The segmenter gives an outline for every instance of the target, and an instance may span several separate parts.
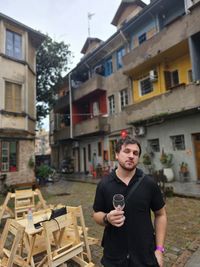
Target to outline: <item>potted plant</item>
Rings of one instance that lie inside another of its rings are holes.
[[[147,153],[145,153],[142,158],[143,159],[142,162],[147,169],[150,174],[152,173],[152,161],[151,156]]]
[[[151,159],[149,155],[150,154],[145,153],[143,156],[143,164],[146,165],[151,165]]]
[[[164,150],[165,149],[162,149],[161,158],[160,156],[160,161],[163,166],[163,172],[166,177],[168,182],[169,182],[173,181],[174,177],[174,173],[172,168],[173,164],[173,154],[169,153],[165,153]]]
[[[30,156],[28,163],[29,168],[31,168],[31,169],[35,167],[35,161],[33,157],[34,156]]]
[[[188,163],[184,162],[183,161],[180,165],[179,175],[180,177],[180,179],[183,183],[183,181],[187,181],[189,172],[188,167]]]
[[[182,162],[180,165],[180,172],[186,175],[188,172],[188,164],[186,162]]]

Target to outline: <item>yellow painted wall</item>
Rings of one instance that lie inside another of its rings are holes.
[[[182,83],[188,84],[188,70],[192,69],[191,68],[191,62],[189,56],[190,55],[185,55],[181,57],[172,62],[168,63],[168,68],[167,70],[171,71],[178,70],[179,74],[179,82]]]
[[[140,79],[134,80],[133,81],[133,103],[136,103],[153,97],[160,94],[164,93],[166,90],[165,86],[165,82],[164,71],[171,71],[178,70],[179,74],[179,84],[183,83],[187,84],[189,83],[188,78],[188,72],[191,68],[191,63],[190,59],[189,54],[187,54],[175,60],[170,62],[166,65],[164,62],[154,68],[156,69],[158,74],[158,78],[157,81],[153,82],[153,86],[154,90],[150,93],[143,96],[140,95]],[[143,79],[149,75],[149,70],[147,70],[145,75],[143,75]]]

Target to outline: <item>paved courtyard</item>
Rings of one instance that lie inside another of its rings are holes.
[[[172,197],[167,199],[168,227],[168,231],[166,243],[165,267],[177,266],[178,267],[185,266],[186,262],[194,251],[200,246],[200,210],[199,208],[200,200],[196,199],[179,197]],[[42,188],[42,192],[49,203],[62,203],[68,205],[82,205],[87,227],[88,225],[90,235],[97,237],[101,239],[103,229],[104,228],[95,224],[92,218],[92,206],[96,185],[82,182],[61,181],[53,185],[49,185]],[[96,266],[100,266],[100,260],[102,253],[100,246],[93,246],[92,250],[93,260]]]
[[[168,216],[168,230],[166,242],[165,267],[179,267],[186,266],[186,263],[191,256],[200,246],[200,210],[199,208],[200,200],[194,198],[172,197],[167,199],[166,203]],[[96,187],[96,183],[91,183],[62,180],[61,181],[41,187],[42,194],[49,204],[56,204],[61,203],[65,205],[71,205],[73,206],[82,205],[86,224],[89,228],[89,235],[101,239],[104,228],[95,224],[92,218],[92,205]],[[101,267],[100,260],[102,253],[102,249],[100,246],[96,245],[92,247],[92,254],[95,265]],[[1,202],[4,200],[0,197]],[[70,267],[76,266],[72,264]]]

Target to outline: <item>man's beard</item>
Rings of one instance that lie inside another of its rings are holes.
[[[123,170],[131,172],[132,171],[136,168],[136,165],[135,164],[129,167],[126,166],[126,164],[119,161],[118,162],[118,163]]]

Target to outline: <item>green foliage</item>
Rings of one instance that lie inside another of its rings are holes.
[[[37,94],[36,101],[37,99],[37,120],[40,124],[42,118],[45,118],[49,113],[49,111],[54,103],[55,98],[56,90],[61,84],[63,79],[62,76],[68,69],[68,65],[71,57],[71,53],[69,50],[69,46],[63,42],[59,42],[53,41],[51,37],[47,36],[45,40],[38,49],[36,57],[36,70],[37,78],[36,82]]]
[[[149,154],[147,153],[146,152],[143,156],[143,164],[146,165],[151,165],[151,158]]]
[[[164,152],[164,148],[162,151],[162,153],[160,159],[160,161],[163,166],[163,167],[167,168],[171,168],[173,165],[173,154],[170,153],[168,154]]]
[[[48,177],[51,173],[51,168],[48,166],[43,164],[39,166],[36,171],[36,176],[44,179]]]
[[[29,168],[34,168],[35,164],[35,162],[33,157],[32,155],[29,159],[28,164]]]

